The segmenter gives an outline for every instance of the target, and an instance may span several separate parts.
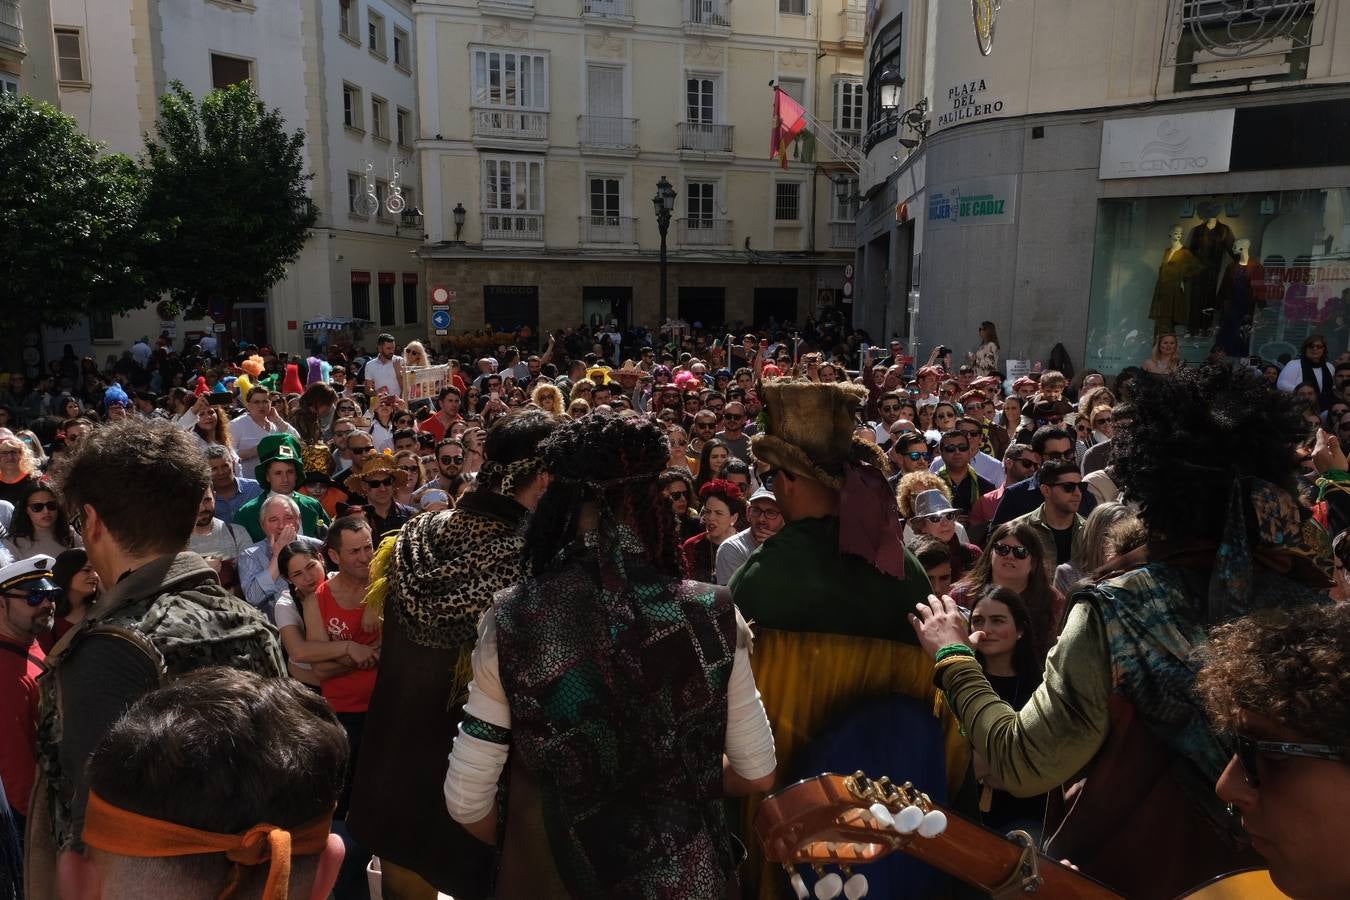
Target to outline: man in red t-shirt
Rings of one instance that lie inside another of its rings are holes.
[[[0,568],[0,696],[0,778],[22,835],[35,775],[35,734],[39,704],[38,676],[42,673],[44,654],[35,640],[53,628],[55,601],[61,590],[53,580],[52,557],[40,555]]]
[[[438,411],[433,415],[422,421],[418,426],[419,430],[429,433],[435,436],[437,442],[444,439],[449,428],[457,421],[461,419],[460,410],[462,395],[460,390],[452,385],[446,385],[437,396]]]

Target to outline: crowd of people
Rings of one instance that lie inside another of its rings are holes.
[[[0,396],[0,788],[0,898],[284,896],[409,898],[780,897],[811,887],[766,862],[751,825],[766,791],[822,771],[885,773],[997,831],[1024,830],[1047,853],[1129,897],[1172,897],[1225,872],[1263,864],[1290,897],[1350,897],[1350,869],[1332,847],[1350,790],[1350,604],[1350,473],[1350,353],[1332,361],[1318,336],[1281,367],[1218,359],[1186,367],[1164,334],[1147,362],[1114,375],[1049,368],[1007,379],[995,323],[984,321],[964,358],[938,346],[923,366],[830,315],[793,331],[570,329],[462,360],[380,334],[371,353],[347,347],[296,359],[261,346],[216,360],[216,346],[137,345],[105,369],[69,353],[35,383],[14,372]],[[873,896],[949,896],[961,889],[933,874],[889,878],[878,864]],[[410,369],[447,365],[435,395],[409,401]]]

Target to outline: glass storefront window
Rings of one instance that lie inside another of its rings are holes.
[[[1330,360],[1350,350],[1350,188],[1207,196],[1101,200],[1095,234],[1086,365],[1110,374],[1149,358],[1156,333],[1176,333],[1183,356],[1190,363],[1202,362],[1217,345],[1232,359],[1255,356],[1269,362],[1296,357],[1304,338],[1317,332],[1327,337]]]

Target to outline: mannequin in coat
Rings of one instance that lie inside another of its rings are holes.
[[[1179,225],[1172,228],[1170,235],[1170,246],[1165,252],[1160,268],[1149,313],[1155,324],[1155,335],[1176,332],[1178,324],[1185,329],[1189,315],[1188,283],[1203,267],[1190,250],[1182,246],[1183,228]]]

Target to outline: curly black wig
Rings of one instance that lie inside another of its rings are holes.
[[[576,538],[580,515],[586,502],[608,508],[617,521],[632,527],[642,541],[648,559],[658,571],[677,578],[682,573],[678,526],[671,502],[662,495],[661,476],[669,459],[669,445],[664,428],[650,420],[596,412],[562,425],[540,444],[544,470],[553,478],[527,525],[525,536],[525,565],[530,575],[539,576],[552,565],[559,552]]]
[[[1218,540],[1226,517],[1229,491],[1234,475],[1261,478],[1296,494],[1297,446],[1306,433],[1298,403],[1292,395],[1275,389],[1261,376],[1242,368],[1204,366],[1169,375],[1139,374],[1134,394],[1135,420],[1118,429],[1112,442],[1116,482],[1128,500],[1137,503],[1152,538]]]

